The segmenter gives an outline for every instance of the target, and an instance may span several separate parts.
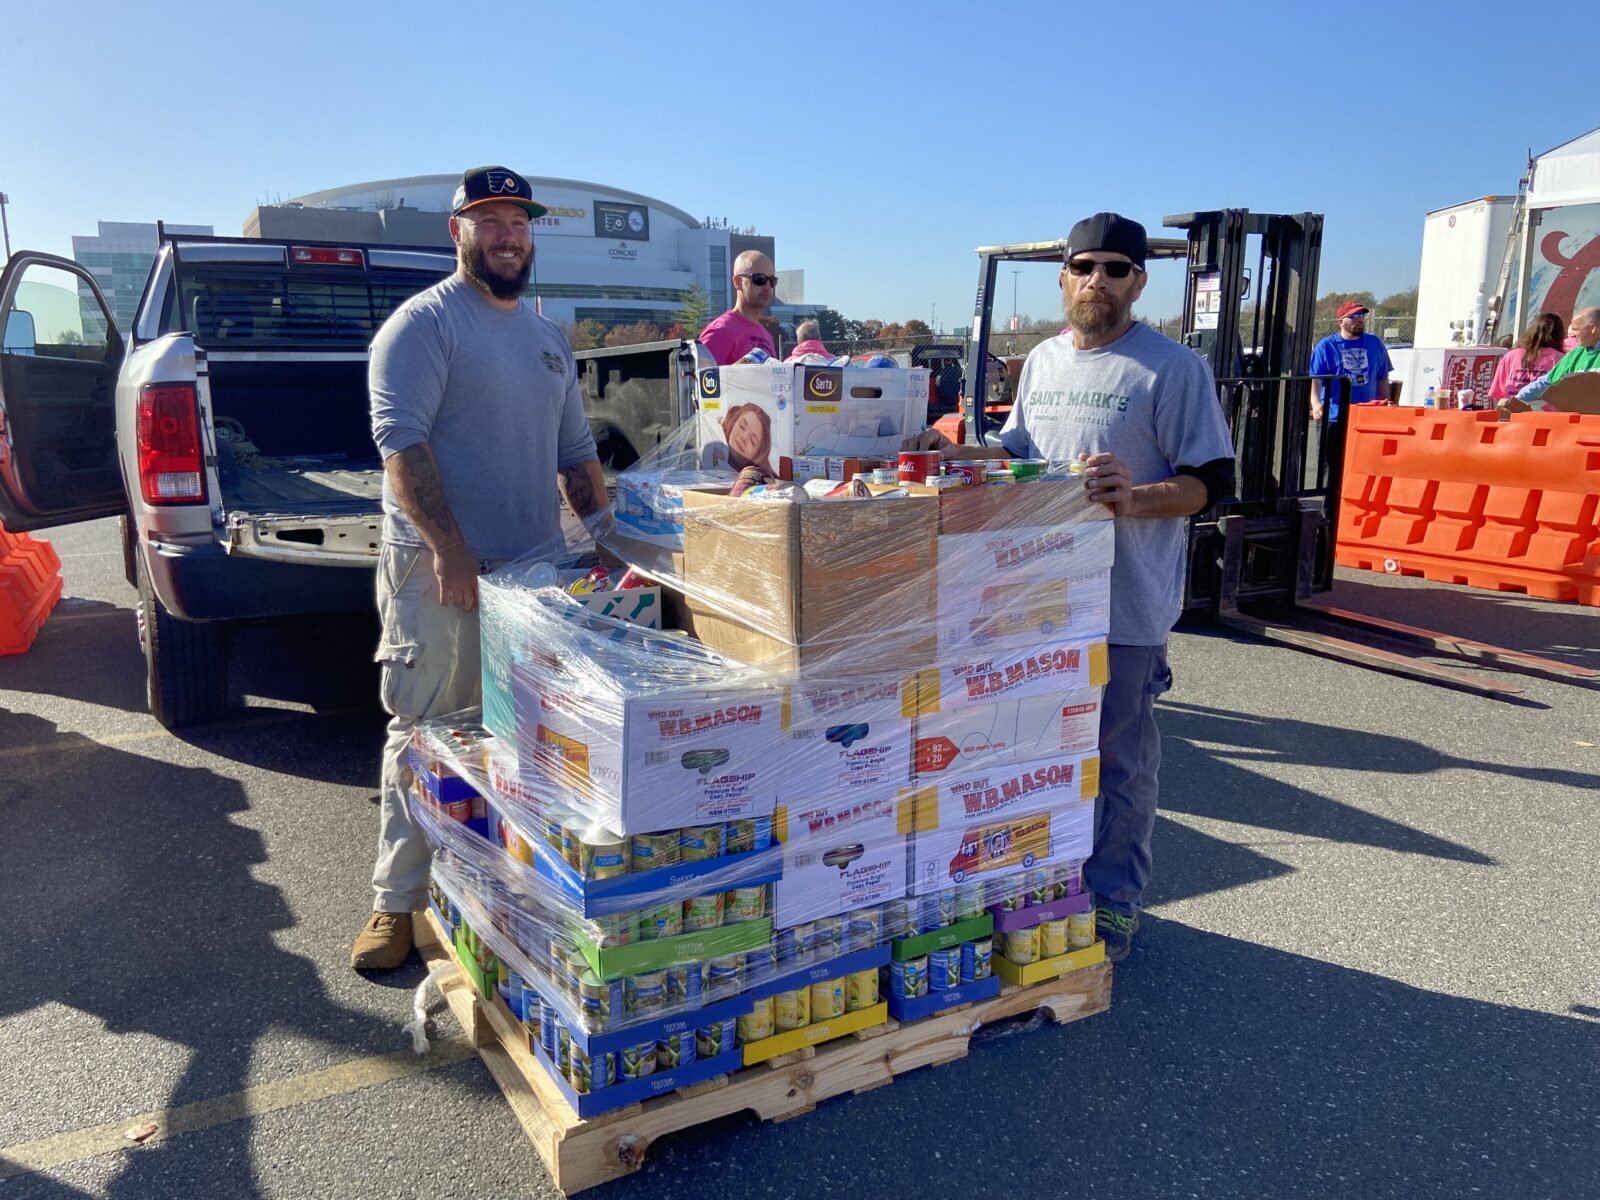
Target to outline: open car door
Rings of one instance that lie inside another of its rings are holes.
[[[72,260],[25,250],[12,256],[0,277],[0,520],[13,533],[119,514],[126,504],[116,453],[115,392],[124,346],[105,299],[90,273]]]

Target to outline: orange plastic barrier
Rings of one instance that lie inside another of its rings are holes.
[[[1348,434],[1336,550],[1338,564],[1600,607],[1600,416],[1555,412],[1521,413],[1502,423],[1494,413],[1353,407]]]
[[[10,534],[0,525],[0,655],[22,654],[30,648],[44,622],[61,596],[63,584],[59,557],[49,543],[21,534]]]

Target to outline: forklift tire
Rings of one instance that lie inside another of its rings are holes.
[[[147,699],[151,713],[162,727],[173,729],[215,721],[224,714],[228,697],[226,628],[220,623],[183,621],[167,612],[154,592],[141,560],[139,564],[138,632],[146,663]]]

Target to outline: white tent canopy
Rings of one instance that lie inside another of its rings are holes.
[[[1527,196],[1529,210],[1584,204],[1600,203],[1600,128],[1537,156]]]

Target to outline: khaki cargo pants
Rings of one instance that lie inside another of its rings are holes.
[[[432,849],[409,811],[413,773],[407,761],[407,749],[417,722],[475,706],[481,699],[479,616],[439,604],[432,552],[424,547],[393,545],[383,544],[376,574],[377,605],[383,628],[375,659],[381,666],[381,704],[391,716],[382,759],[379,848],[372,878],[375,912],[414,912],[425,905]]]

